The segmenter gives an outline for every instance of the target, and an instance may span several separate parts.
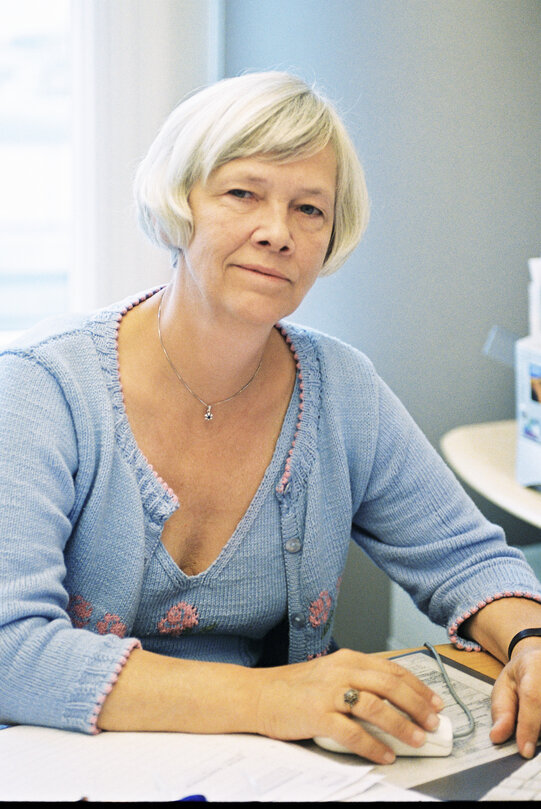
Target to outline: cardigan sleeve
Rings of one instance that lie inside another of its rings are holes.
[[[501,528],[487,521],[396,397],[382,381],[378,380],[377,439],[371,472],[363,500],[353,520],[353,537],[383,570],[409,593],[416,605],[435,623],[447,627],[451,640],[463,648],[478,649],[478,645],[459,636],[459,626],[469,617],[494,599],[509,596],[520,596],[541,600],[541,585],[519,549],[508,546]]]
[[[76,479],[78,468],[77,436],[68,404],[59,383],[49,370],[27,354],[5,353],[0,359],[0,722],[33,724],[96,733],[96,720],[99,709],[132,649],[140,644],[137,640],[109,635],[102,636],[73,626],[67,613],[68,595],[64,586],[65,574],[64,550],[70,539],[76,506]]]

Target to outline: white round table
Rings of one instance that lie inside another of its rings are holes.
[[[489,500],[508,512],[541,529],[541,491],[520,485],[515,478],[515,466],[517,431],[515,420],[461,426],[450,431],[441,438],[442,453],[450,466],[469,486]]]

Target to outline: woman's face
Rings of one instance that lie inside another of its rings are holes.
[[[317,278],[325,259],[333,228],[336,178],[336,158],[331,145],[313,156],[288,163],[277,163],[255,157],[232,160],[212,172],[206,184],[196,183],[189,196],[194,225],[192,237],[179,265],[184,292],[192,296],[189,303],[208,309],[213,316],[226,314],[234,318],[272,325],[295,310]]]

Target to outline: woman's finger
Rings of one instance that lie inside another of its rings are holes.
[[[443,702],[437,693],[415,675],[395,661],[380,656],[342,650],[334,655],[339,655],[344,651],[347,664],[355,671],[377,672],[385,677],[394,677],[391,683],[403,682],[416,693],[434,709],[438,711],[443,708]],[[352,658],[346,657],[353,654]]]
[[[342,712],[350,712],[358,718],[380,726],[379,719],[383,705],[393,705],[426,730],[432,731],[439,725],[437,711],[443,709],[443,700],[430,692],[421,693],[412,686],[409,680],[392,672],[363,671],[351,674],[351,686],[340,694],[336,689],[335,710]],[[355,704],[349,704],[346,698],[352,688],[359,694]],[[385,710],[382,715],[389,716],[389,711]]]

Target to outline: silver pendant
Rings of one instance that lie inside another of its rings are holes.
[[[211,420],[213,419],[213,415],[211,409],[212,406],[208,404],[207,408],[204,418],[207,420]]]

